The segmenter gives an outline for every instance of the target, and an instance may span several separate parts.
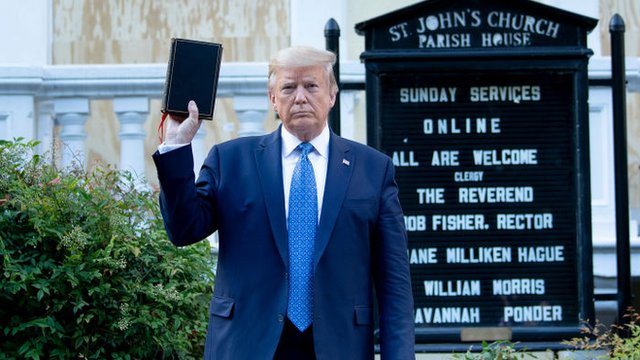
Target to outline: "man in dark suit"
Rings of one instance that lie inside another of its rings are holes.
[[[392,163],[389,157],[369,147],[337,136],[328,129],[327,116],[336,99],[338,89],[332,69],[336,57],[331,52],[302,47],[281,50],[272,60],[269,67],[268,98],[283,123],[279,129],[265,136],[240,138],[214,146],[207,157],[195,182],[190,143],[200,125],[196,103],[190,102],[188,119],[171,118],[168,122],[165,141],[154,155],[161,187],[161,209],[169,237],[176,246],[188,245],[201,240],[217,230],[219,235],[219,252],[216,282],[211,303],[205,354],[205,359],[373,359],[374,352],[374,292],[377,300],[380,349],[382,359],[414,359],[413,303],[407,254],[407,240]]]

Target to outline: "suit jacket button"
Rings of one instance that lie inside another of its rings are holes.
[[[277,319],[278,322],[283,322],[284,320],[284,315],[280,314],[278,314]]]
[[[289,278],[289,274],[290,273],[286,272],[284,274],[285,279],[288,279]]]

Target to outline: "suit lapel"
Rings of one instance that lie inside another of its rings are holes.
[[[326,248],[344,199],[351,177],[354,164],[354,160],[347,144],[343,139],[331,133],[326,182],[320,221],[318,229],[315,249],[314,254],[314,269]]]
[[[288,268],[288,238],[285,221],[284,194],[283,187],[282,166],[280,128],[263,139],[255,153],[255,158],[260,182],[265,201],[267,213],[276,245],[286,267]]]
[[[287,268],[289,267],[288,252],[288,238],[285,220],[284,197],[282,173],[281,142],[279,129],[263,139],[255,153],[255,159],[262,191],[267,209],[267,213],[277,248]],[[314,269],[321,257],[327,245],[345,196],[355,163],[348,146],[344,140],[332,133],[330,141],[327,174],[323,204],[314,253]]]

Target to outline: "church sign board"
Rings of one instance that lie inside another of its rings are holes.
[[[557,340],[577,335],[584,319],[593,319],[588,124],[588,89],[587,66],[591,50],[586,47],[586,34],[596,26],[596,20],[526,0],[430,0],[357,24],[356,31],[365,37],[365,50],[361,56],[366,68],[367,122],[368,142],[393,158],[409,239],[409,252],[415,308],[416,335],[418,343],[464,341],[470,329],[476,340],[498,328],[513,341]]]

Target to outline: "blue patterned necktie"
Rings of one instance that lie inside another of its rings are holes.
[[[296,165],[293,172],[289,197],[288,236],[289,261],[290,265],[288,304],[288,318],[300,331],[304,331],[312,323],[312,302],[313,286],[312,279],[313,255],[318,215],[316,182],[312,165],[307,156],[314,148],[310,143],[304,142],[297,147],[301,152],[301,156]]]

